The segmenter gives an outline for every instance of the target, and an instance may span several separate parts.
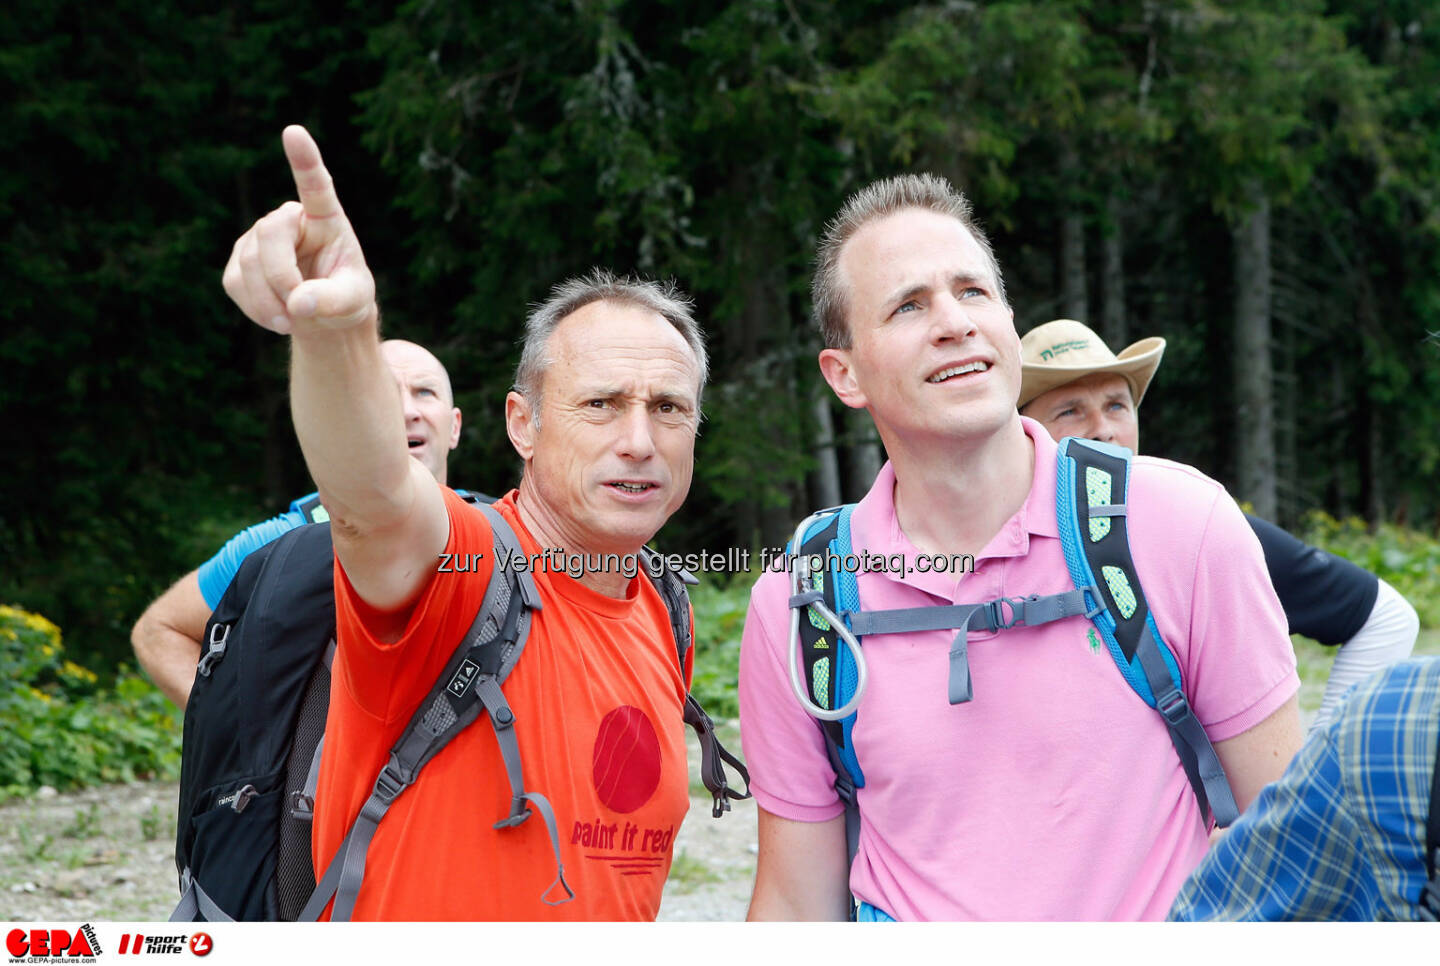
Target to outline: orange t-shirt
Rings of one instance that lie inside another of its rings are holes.
[[[542,793],[554,807],[567,880],[576,899],[554,907],[542,901],[557,871],[548,836],[538,812],[518,827],[496,830],[492,825],[509,814],[510,791],[494,730],[484,713],[437,754],[381,820],[371,844],[353,918],[399,920],[653,920],[658,912],[675,836],[688,808],[688,780],[682,716],[689,669],[681,676],[665,604],[643,573],[632,579],[627,600],[604,597],[563,573],[532,572],[542,600],[521,656],[502,688],[513,711],[527,791]],[[493,563],[490,527],[480,511],[445,489],[451,531],[445,551],[475,564],[470,573],[436,573],[421,595],[399,641],[381,644],[365,628],[366,613],[337,560],[335,586],[338,647],[316,805],[313,846],[318,876],[324,872],[367,797],[395,742],[439,675],[478,611]],[[517,518],[513,491],[496,505],[515,530],[527,555],[542,551]],[[565,896],[557,884],[547,897]]]

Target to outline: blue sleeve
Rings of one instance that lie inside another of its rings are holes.
[[[199,587],[206,604],[214,610],[244,559],[253,551],[306,522],[302,513],[292,505],[291,509],[275,517],[252,526],[236,534],[211,558],[198,568]]]
[[[1270,785],[1214,846],[1185,884],[1170,912],[1170,919],[1181,921],[1373,920],[1378,908],[1378,888],[1362,849],[1362,830],[1347,802],[1332,726],[1312,734],[1280,780]]]

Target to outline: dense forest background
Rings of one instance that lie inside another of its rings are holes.
[[[284,123],[303,122],[316,135],[377,278],[388,333],[430,344],[450,367],[467,428],[450,473],[455,484],[501,493],[518,475],[500,420],[525,307],[591,264],[676,279],[696,297],[715,360],[691,499],[659,539],[670,550],[775,545],[806,508],[860,496],[883,457],[865,418],[840,408],[819,380],[807,299],[815,235],[848,193],[876,177],[910,169],[941,172],[970,194],[996,246],[1021,331],[1059,316],[1089,321],[1116,349],[1142,336],[1165,335],[1170,345],[1143,412],[1145,450],[1200,465],[1263,514],[1291,524],[1310,508],[1433,531],[1440,513],[1434,481],[1440,449],[1440,293],[1440,3],[1364,0],[988,3],[907,4],[852,0],[413,2],[400,7],[335,0],[81,3],[15,0],[0,27],[0,597],[63,625],[71,651],[104,666],[129,654],[128,629],[150,598],[234,532],[311,489],[288,419],[284,341],[246,322],[223,296],[218,277],[235,236],[293,191],[278,140]]]

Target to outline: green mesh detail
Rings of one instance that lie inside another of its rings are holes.
[[[1112,477],[1107,471],[1092,466],[1086,468],[1086,486],[1088,506],[1107,505],[1111,503]],[[1098,542],[1110,533],[1111,521],[1107,516],[1089,519],[1089,533],[1091,542]]]
[[[829,691],[829,659],[816,661],[812,668],[812,693],[818,706],[826,710],[830,710]]]
[[[1126,574],[1121,568],[1114,566],[1102,566],[1102,575],[1123,618],[1128,619],[1135,613],[1137,606],[1137,599]]]
[[[830,631],[831,627],[826,619],[818,615],[814,608],[807,606],[805,612],[811,626],[821,632]],[[824,592],[824,570],[813,572],[810,577],[811,589]]]

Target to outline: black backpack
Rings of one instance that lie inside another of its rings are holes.
[[[334,652],[333,551],[328,523],[312,523],[290,531],[248,555],[207,623],[205,646],[185,714],[176,849],[182,898],[171,920],[314,920],[334,896],[333,920],[347,919],[363,879],[366,850],[380,818],[435,753],[485,711],[495,727],[512,792],[511,811],[496,826],[516,826],[538,811],[549,830],[558,874],[544,901],[557,905],[574,896],[565,882],[553,812],[542,794],[524,789],[513,715],[499,687],[519,659],[539,597],[530,574],[495,566],[477,617],[393,749],[366,804],[317,887],[311,856],[311,817],[330,692],[330,662]],[[712,722],[692,695],[686,695],[684,718],[700,738],[702,781],[714,797],[713,816],[727,812],[730,800],[749,798],[747,770],[716,740]],[[687,584],[695,578],[665,569],[658,555],[645,551],[644,569],[667,605],[682,672],[691,647]],[[496,553],[519,552],[519,542],[501,515],[487,504],[472,498],[491,522]],[[747,786],[743,793],[729,786],[722,761],[734,767]],[[558,885],[565,895],[548,898]]]

